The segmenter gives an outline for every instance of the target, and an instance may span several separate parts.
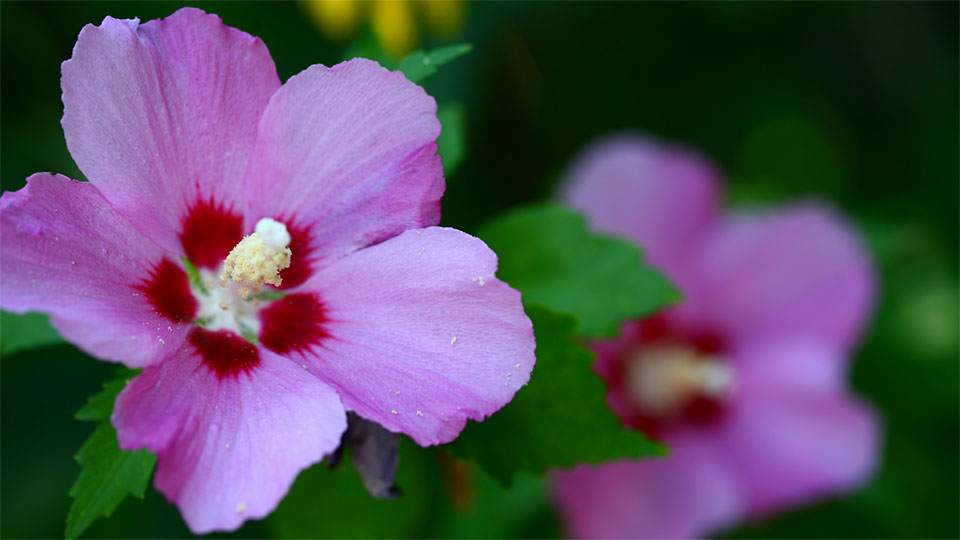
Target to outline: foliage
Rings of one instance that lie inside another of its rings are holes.
[[[124,376],[104,383],[103,391],[91,397],[86,405],[75,414],[78,420],[100,422],[94,432],[75,456],[82,469],[70,493],[74,500],[67,518],[65,537],[70,539],[77,538],[100,516],[109,517],[129,493],[139,498],[143,498],[156,461],[155,456],[146,450],[126,451],[119,449],[116,433],[110,421],[110,417],[115,399],[133,373],[127,370]]]
[[[580,215],[557,205],[543,204],[515,210],[495,219],[480,229],[478,234],[500,257],[498,276],[522,292],[526,302],[542,304],[552,309],[576,315],[580,321],[579,334],[593,338],[614,336],[624,320],[650,314],[677,300],[679,295],[660,273],[643,264],[639,249],[632,243],[613,237],[589,233]]]
[[[553,312],[540,306],[528,305],[525,309],[533,322],[537,341],[537,362],[529,383],[519,391],[512,402],[482,423],[471,423],[456,440],[447,447],[458,457],[475,459],[485,470],[503,484],[508,485],[517,473],[523,471],[540,474],[553,467],[569,467],[579,462],[593,463],[622,458],[637,458],[665,453],[664,448],[637,431],[625,428],[606,403],[604,385],[591,369],[593,354],[574,340],[576,320],[569,316]]]
[[[62,343],[62,339],[56,331],[52,328],[46,315],[38,313],[29,313],[21,315],[5,312],[0,312],[0,329],[2,329],[2,337],[0,337],[0,353],[4,356],[11,355],[22,350],[29,350],[35,348]]]
[[[421,50],[413,53],[401,60],[397,68],[405,74],[409,80],[415,83],[421,82],[425,78],[438,72],[437,68],[470,52],[473,48],[472,44],[462,43],[438,48],[425,52]]]

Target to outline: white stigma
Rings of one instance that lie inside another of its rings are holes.
[[[668,416],[677,411],[692,397],[700,395],[719,400],[727,399],[735,383],[733,370],[720,358],[701,355],[692,348],[680,345],[650,345],[638,351],[629,358],[627,368],[627,386],[632,401],[646,413],[655,416]]]
[[[290,266],[292,253],[288,246],[291,240],[290,234],[284,224],[270,218],[264,218],[257,223],[254,233],[243,238],[230,252],[224,262],[220,275],[220,284],[225,288],[230,280],[239,285],[238,294],[245,299],[249,298],[250,294],[258,292],[264,284],[279,286],[282,280],[278,272]]]
[[[255,227],[255,234],[259,235],[267,245],[280,249],[287,247],[291,241],[291,237],[285,225],[271,218],[264,218],[259,220]]]

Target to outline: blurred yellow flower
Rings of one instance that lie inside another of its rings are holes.
[[[359,10],[355,0],[309,0],[306,4],[311,17],[324,33],[336,40],[345,40],[355,31],[359,18]]]
[[[462,27],[465,4],[464,0],[422,0],[418,1],[398,0],[306,0],[306,6],[311,17],[325,35],[333,39],[343,41],[354,35],[363,19],[368,19],[376,40],[386,53],[397,58],[412,52],[418,43],[417,19],[420,11],[429,31],[435,34],[446,36],[456,33]]]
[[[405,0],[380,0],[370,3],[370,23],[377,40],[388,54],[397,57],[412,52],[417,40],[417,30],[412,10],[412,3]]]

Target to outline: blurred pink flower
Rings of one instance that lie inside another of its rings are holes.
[[[154,485],[178,506],[194,533],[232,529],[272,511],[299,471],[338,447],[348,410],[426,445],[448,442],[458,435],[468,418],[480,420],[507,403],[528,378],[534,362],[532,325],[523,312],[519,293],[493,277],[498,260],[482,241],[455,230],[437,227],[445,184],[435,141],[440,131],[434,100],[403,76],[360,58],[329,68],[315,64],[282,85],[264,42],[195,9],[182,9],[166,19],[146,22],[108,18],[81,31],[71,59],[62,65],[63,125],[68,148],[90,183],[44,173],[32,175],[24,189],[2,196],[2,307],[15,312],[44,311],[62,335],[95,357],[145,369],[119,394],[112,419],[123,449],[148,448],[159,456]],[[278,270],[285,296],[248,297],[265,281],[276,280]],[[229,252],[242,269],[221,283],[219,269]],[[200,279],[191,284],[180,261],[185,256],[199,269]],[[264,267],[264,260],[281,261],[287,248],[293,264]]]
[[[709,162],[689,151],[640,136],[622,136],[596,144],[572,167],[564,195],[568,202],[586,213],[595,228],[634,239],[643,247],[650,263],[666,272],[685,295],[680,305],[660,315],[626,325],[619,340],[595,344],[598,372],[610,384],[609,402],[624,422],[666,442],[672,450],[666,459],[587,466],[555,472],[555,495],[571,535],[592,538],[679,538],[706,535],[748,516],[757,516],[861,485],[874,468],[878,443],[877,423],[870,410],[848,393],[845,380],[850,354],[869,312],[874,288],[870,262],[846,224],[829,209],[816,204],[800,204],[772,211],[721,215],[716,169]]]

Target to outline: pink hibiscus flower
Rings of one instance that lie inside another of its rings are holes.
[[[849,395],[844,378],[851,349],[869,312],[874,284],[869,260],[846,225],[831,211],[819,205],[803,204],[772,211],[721,216],[715,168],[696,154],[639,136],[621,136],[590,148],[573,168],[564,193],[567,201],[586,213],[596,228],[635,239],[644,249],[650,262],[668,275],[685,295],[680,305],[661,315],[626,325],[619,340],[594,344],[598,355],[596,369],[610,386],[609,403],[627,424],[666,442],[672,451],[666,459],[579,467],[555,473],[555,496],[571,534],[578,537],[686,538],[707,534],[747,516],[758,516],[862,484],[875,465],[878,427],[869,409]]]
[[[15,312],[42,311],[65,337],[95,357],[144,369],[119,395],[112,418],[122,449],[148,448],[159,456],[154,485],[178,506],[194,533],[234,529],[248,519],[266,516],[284,495],[298,472],[338,447],[348,410],[427,446],[454,440],[469,419],[480,420],[502,407],[527,380],[534,363],[532,329],[517,292],[493,277],[498,259],[479,239],[437,225],[445,183],[435,141],[440,131],[434,100],[402,75],[360,58],[329,68],[315,64],[282,85],[264,43],[196,9],[182,9],[166,19],[145,23],[110,18],[82,29],[70,60],[62,64],[63,126],[69,150],[90,183],[44,173],[31,175],[25,188],[2,197],[2,307]],[[200,281],[190,283],[182,256],[199,268]]]

